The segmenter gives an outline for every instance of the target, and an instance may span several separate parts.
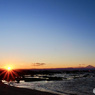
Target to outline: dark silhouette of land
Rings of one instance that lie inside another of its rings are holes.
[[[0,71],[0,95],[56,95],[58,94],[47,93],[49,92],[44,92],[33,90],[22,88],[18,88],[11,86],[6,85],[1,82],[3,80],[10,81],[14,81],[14,80],[18,83],[21,81],[19,80],[24,80],[25,82],[34,81],[41,81],[45,80],[50,81],[55,81],[59,80],[58,81],[63,79],[63,77],[51,77],[51,75],[56,74],[64,74],[62,73],[71,74],[82,74],[87,73],[81,77],[90,77],[90,75],[92,78],[92,75],[89,74],[91,73],[91,74],[93,73],[93,77],[95,77],[95,67],[94,67],[90,65],[88,66],[84,68],[83,67],[79,68],[63,68],[47,69],[17,69],[10,71],[9,71],[2,69]],[[35,78],[36,75],[40,75],[39,78]],[[80,77],[74,76],[74,79],[79,78],[80,78]],[[26,77],[28,76],[31,76],[31,78]]]
[[[78,68],[61,68],[47,69],[18,69],[10,71],[5,70],[1,69],[0,72],[0,80],[8,80],[6,81],[16,80],[19,84],[20,80],[31,81],[39,81],[48,80],[46,81],[55,80],[61,80],[64,78],[62,77],[55,77],[45,76],[45,75],[50,75],[58,73],[68,73],[66,74],[73,73],[80,73],[89,72],[90,73],[95,72],[95,67],[94,67],[90,65],[87,65],[89,66]],[[41,76],[38,78],[33,77],[38,74],[40,74],[44,75],[44,76]],[[30,75],[31,77],[32,78],[25,77],[25,75]]]

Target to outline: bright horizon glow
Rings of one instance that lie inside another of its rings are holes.
[[[5,66],[4,68],[9,71],[10,71],[14,68],[11,66]]]

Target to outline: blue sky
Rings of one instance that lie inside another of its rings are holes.
[[[95,63],[95,11],[95,0],[0,0],[0,52],[1,68],[3,65],[10,64],[14,64],[18,67],[25,65],[27,68],[30,67],[32,68],[30,64],[38,62],[43,62],[47,64],[41,68],[50,67],[66,67],[79,66],[79,64],[83,64],[87,65],[89,64],[94,65]]]

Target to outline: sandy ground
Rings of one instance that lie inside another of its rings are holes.
[[[56,94],[49,93],[47,92],[43,92],[35,90],[28,89],[24,88],[19,88],[11,86],[9,86],[5,84],[4,85],[1,81],[0,83],[0,95],[58,95]]]

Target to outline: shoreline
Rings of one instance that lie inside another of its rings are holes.
[[[5,84],[4,85],[1,81],[0,84],[0,95],[58,95],[60,94],[56,94],[48,92],[41,91],[29,89],[27,88],[18,88],[13,86],[9,86]]]

